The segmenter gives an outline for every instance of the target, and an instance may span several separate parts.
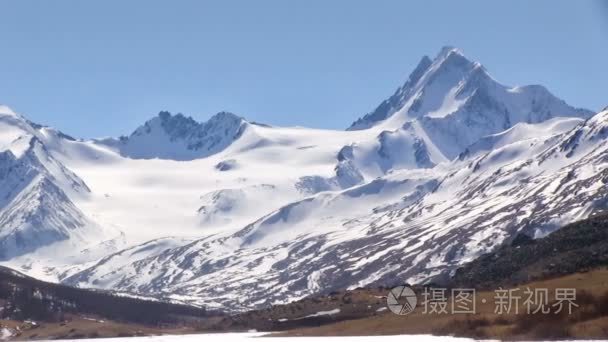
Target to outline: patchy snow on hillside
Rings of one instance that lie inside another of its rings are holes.
[[[0,341],[5,341],[10,339],[14,334],[15,333],[11,330],[7,328],[0,328]]]

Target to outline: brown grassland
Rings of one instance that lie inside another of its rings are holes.
[[[560,314],[555,314],[553,308],[550,314],[527,314],[522,301],[526,296],[521,292],[517,294],[521,297],[517,315],[512,308],[511,314],[495,314],[495,295],[493,291],[478,292],[476,296],[476,314],[423,314],[421,288],[415,288],[419,296],[416,311],[402,317],[386,310],[386,296],[389,290],[385,288],[363,289],[336,292],[328,295],[308,298],[292,303],[230,317],[205,317],[193,324],[154,325],[104,319],[93,315],[67,314],[62,321],[39,321],[35,324],[25,321],[0,320],[0,327],[6,327],[17,332],[16,340],[142,336],[169,334],[183,334],[213,332],[244,331],[255,328],[259,331],[281,331],[274,334],[280,336],[317,336],[427,334],[510,340],[541,340],[580,338],[608,338],[608,268],[598,268],[593,270],[532,282],[518,286],[522,291],[526,288],[548,289],[551,306],[555,288],[573,288],[577,290],[576,306],[569,315],[565,310]],[[315,312],[332,310],[340,308],[340,314],[307,318]]]
[[[555,304],[553,296],[555,288],[575,288],[577,292],[576,307],[572,307],[572,313],[568,315],[565,305],[562,313],[555,315],[556,307],[548,314],[528,314],[523,302],[525,297],[522,293],[517,315],[512,308],[510,314],[496,314],[495,292],[489,291],[476,293],[476,314],[424,314],[419,297],[417,309],[408,315],[399,316],[387,311],[365,318],[337,322],[317,327],[294,329],[280,334],[291,336],[375,335],[414,334],[428,334],[483,338],[494,338],[504,340],[557,339],[570,338],[608,338],[608,269],[602,268],[594,270],[521,285],[520,289],[528,288],[549,289],[550,305]]]
[[[20,321],[0,320],[0,327],[6,327],[18,333],[10,339],[15,340],[65,339],[97,338],[110,337],[121,337],[144,336],[171,334],[181,334],[194,333],[194,329],[185,327],[180,327],[162,328],[145,325],[118,322],[99,319],[87,318],[80,316],[68,316],[64,322],[38,322],[33,323]]]

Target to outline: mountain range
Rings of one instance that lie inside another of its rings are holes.
[[[53,128],[35,124],[5,106],[0,109],[0,263],[38,278],[81,287],[103,288],[234,311],[242,311],[290,301],[313,294],[368,285],[408,282],[419,283],[450,277],[459,266],[523,234],[537,239],[565,224],[606,210],[608,110],[597,113],[568,105],[540,85],[508,87],[495,81],[482,65],[465,57],[457,48],[444,47],[434,59],[424,57],[403,85],[376,109],[353,122],[345,131],[273,126],[251,122],[232,113],[220,112],[205,122],[163,111],[126,137],[98,139],[75,139]]]

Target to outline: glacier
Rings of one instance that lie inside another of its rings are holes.
[[[53,128],[35,124],[6,107],[0,107],[0,243],[3,247],[0,262],[36,277],[76,286],[103,288],[234,311],[240,311],[291,301],[316,293],[361,286],[446,279],[454,269],[522,233],[537,237],[557,229],[560,225],[605,211],[607,111],[596,113],[568,105],[540,85],[509,87],[495,81],[480,63],[468,60],[460,50],[445,46],[434,59],[424,57],[405,83],[388,99],[343,131],[263,125],[224,111],[201,123],[184,115],[162,111],[124,138],[76,139]]]

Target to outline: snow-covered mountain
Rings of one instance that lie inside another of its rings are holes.
[[[563,224],[606,210],[606,192],[603,184],[607,175],[605,141],[593,133],[576,133],[600,131],[599,123],[577,119],[560,119],[563,121],[512,128],[516,131],[530,131],[526,137],[511,135],[511,141],[502,140],[503,146],[430,169],[401,170],[368,183],[339,191],[323,192],[283,206],[236,232],[207,237],[125,264],[103,262],[66,279],[71,284],[125,289],[129,291],[167,296],[178,300],[189,299],[201,304],[238,310],[292,300],[315,292],[373,284],[384,284],[402,281],[424,281],[429,278],[446,276],[456,267],[494,248],[519,232],[541,237]],[[571,142],[576,135],[589,137],[575,148]],[[600,144],[591,147],[588,142],[595,139]],[[553,126],[557,131],[547,132],[547,126]],[[573,147],[579,154],[570,154]],[[246,292],[247,296],[234,296]]]
[[[122,137],[118,139],[107,139],[100,142],[116,148],[123,156],[136,159],[150,159],[155,158],[179,160],[189,160],[206,157],[221,151],[237,140],[249,124],[243,119],[231,113],[225,112],[218,113],[206,122],[200,123],[181,114],[173,115],[166,111],[162,111],[155,117],[149,120],[139,127],[128,137]]]
[[[434,60],[424,56],[405,84],[372,112],[357,120],[350,126],[348,130],[358,130],[381,126],[386,132],[412,135],[427,145],[426,149],[432,152],[431,158],[435,163],[455,158],[462,150],[482,137],[505,130],[520,122],[531,123],[538,123],[557,116],[586,118],[594,114],[587,110],[574,108],[554,96],[544,87],[537,85],[518,87],[507,87],[494,80],[480,63],[468,60],[458,49],[445,46]]]
[[[0,242],[12,247],[2,262],[35,276],[79,286],[107,288],[169,298],[233,310],[242,310],[300,298],[312,293],[347,287],[408,281],[419,282],[448,275],[455,267],[501,244],[521,231],[539,237],[567,222],[604,210],[606,198],[603,183],[606,178],[605,141],[606,111],[592,117],[591,111],[570,107],[540,86],[506,87],[493,80],[479,63],[472,62],[456,49],[444,48],[434,60],[426,57],[393,96],[344,131],[278,127],[256,124],[229,113],[220,113],[201,123],[184,115],[162,112],[135,130],[130,136],[116,139],[77,140],[50,128],[36,125],[3,107],[0,125],[0,191],[7,200],[0,202]]]
[[[67,241],[73,246],[85,246],[103,239],[102,229],[79,210],[70,198],[86,198],[90,191],[81,179],[54,158],[46,147],[44,141],[54,131],[31,123],[6,107],[0,107],[0,142],[2,149],[0,156],[0,260],[8,260],[26,254],[55,243]],[[72,139],[62,134],[62,139]]]

